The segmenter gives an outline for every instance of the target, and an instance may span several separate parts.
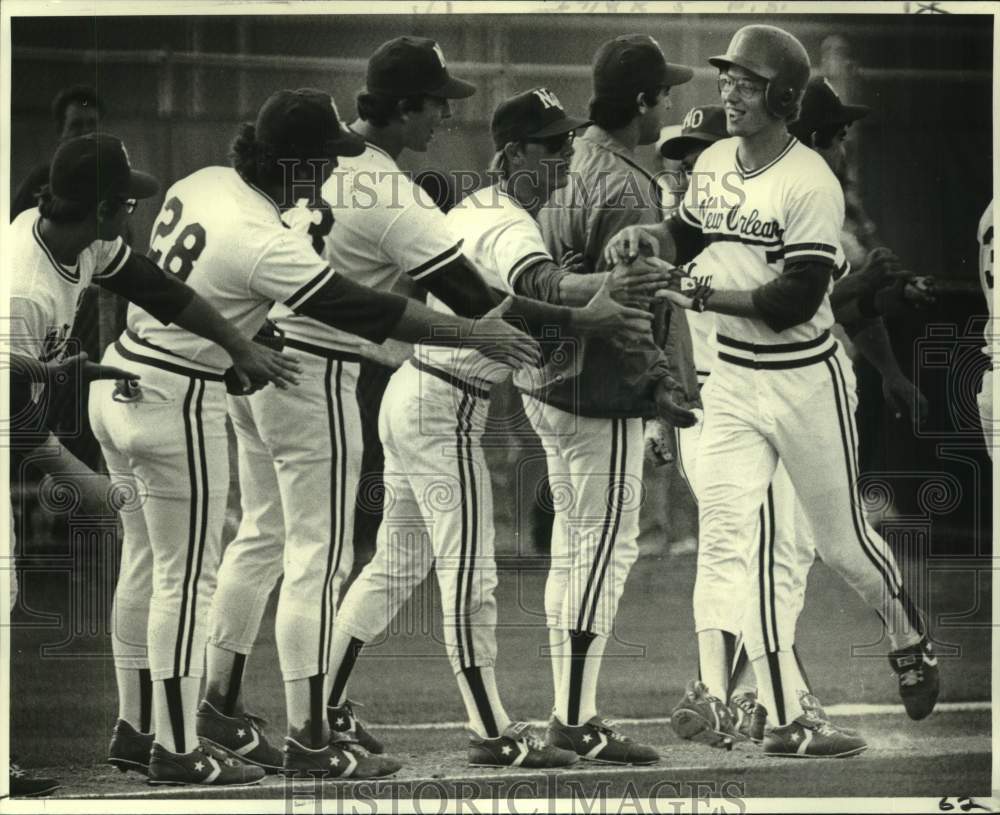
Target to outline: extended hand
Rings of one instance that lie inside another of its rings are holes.
[[[676,389],[676,384],[667,377],[656,382],[655,398],[659,418],[668,424],[680,428],[691,427],[697,423],[697,416],[691,410],[680,406],[679,402],[685,401]]]
[[[617,263],[608,275],[609,293],[617,301],[624,304],[642,308],[647,308],[651,299],[661,290],[671,284],[673,267],[658,258],[650,257],[639,257],[630,262]]]
[[[50,365],[50,383],[57,387],[63,387],[73,382],[84,384],[99,380],[114,380],[121,379],[136,380],[141,379],[138,375],[117,367],[90,362],[88,354],[84,352],[79,354],[67,357],[57,363]]]
[[[278,389],[285,389],[289,385],[299,385],[296,374],[301,374],[301,367],[296,358],[272,349],[259,342],[248,340],[232,355],[234,364],[231,371],[242,387],[245,394],[251,393],[265,386],[268,382],[273,383]]]
[[[620,263],[629,263],[641,255],[646,256],[658,257],[660,249],[659,241],[643,227],[638,225],[632,225],[624,228],[611,238],[605,246],[604,257],[607,266],[614,266]]]
[[[510,307],[513,298],[508,297],[481,318],[473,321],[469,330],[462,338],[462,345],[474,347],[486,356],[514,367],[530,366],[537,367],[542,363],[541,349],[534,339],[503,320],[503,316]]]
[[[883,380],[882,387],[883,395],[887,403],[894,413],[895,419],[900,419],[904,414],[915,420],[917,427],[926,419],[929,409],[929,404],[926,398],[909,379],[901,375]]]
[[[602,336],[621,348],[626,349],[646,339],[652,340],[651,326],[652,314],[642,309],[630,307],[615,301],[611,295],[613,283],[610,274],[599,290],[584,309],[580,310],[575,323],[583,333]]]

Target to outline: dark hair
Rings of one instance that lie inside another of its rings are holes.
[[[85,204],[55,197],[51,192],[49,185],[44,185],[36,195],[39,205],[40,214],[44,218],[58,224],[70,224],[79,223],[89,216],[95,208],[95,204]]]
[[[84,106],[92,106],[100,113],[104,113],[104,108],[97,96],[96,92],[92,87],[84,85],[76,85],[60,90],[52,101],[51,112],[59,133],[64,129],[66,113],[70,105],[75,103]]]
[[[356,96],[357,115],[363,120],[370,123],[376,127],[386,127],[404,111],[420,112],[424,108],[425,96],[421,95],[402,97],[375,94],[362,90]]]
[[[612,131],[620,129],[628,125],[638,114],[638,104],[634,97],[611,98],[595,96],[590,100],[589,109],[589,117],[593,122],[606,131]],[[639,90],[648,105],[652,99],[654,104],[657,97],[666,86],[659,85]]]
[[[260,143],[256,138],[255,125],[249,122],[245,122],[240,125],[231,147],[230,157],[233,167],[243,179],[257,186],[268,186],[282,179],[282,171],[276,157],[267,146]]]

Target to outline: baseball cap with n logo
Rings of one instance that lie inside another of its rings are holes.
[[[451,76],[448,71],[443,51],[438,43],[428,38],[402,36],[385,43],[373,53],[368,62],[366,84],[367,92],[388,96],[402,97],[426,95],[449,99],[462,99],[473,95],[476,90],[475,85]]]
[[[491,132],[496,149],[500,150],[508,143],[528,139],[546,138],[567,133],[590,124],[589,120],[568,117],[555,93],[545,87],[538,87],[505,100],[495,110],[491,124]]]

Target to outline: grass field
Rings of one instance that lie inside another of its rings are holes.
[[[716,795],[725,795],[725,783],[736,797],[990,795],[990,713],[981,705],[937,712],[925,722],[913,722],[902,715],[876,617],[821,563],[812,572],[806,609],[800,622],[799,641],[814,690],[827,705],[868,703],[867,715],[848,717],[872,745],[864,756],[842,762],[774,760],[747,745],[727,754],[677,741],[664,719],[697,668],[690,605],[695,560],[689,556],[641,558],[630,578],[602,674],[598,703],[604,716],[645,720],[624,728],[662,748],[662,761],[653,768],[608,769],[590,765],[555,776],[474,771],[464,766],[465,735],[457,725],[465,715],[442,646],[436,587],[427,584],[414,596],[389,635],[366,649],[351,680],[350,695],[365,705],[360,714],[406,764],[396,780],[404,786],[434,780],[446,794],[475,798],[473,784],[487,797],[501,797],[521,780],[545,798],[580,795],[688,795],[695,781],[715,784]],[[25,766],[43,768],[64,780],[63,796],[150,794],[136,776],[124,777],[102,764],[115,717],[116,693],[108,643],[103,639],[104,657],[40,657],[42,647],[66,640],[66,632],[58,626],[14,629],[12,741]],[[940,571],[927,580],[925,599],[941,649],[942,701],[963,702],[990,700],[990,602],[988,572]],[[542,571],[501,571],[498,683],[512,717],[545,720],[551,707],[551,688],[541,612]],[[248,706],[271,720],[270,735],[279,740],[285,723],[270,612],[250,663],[245,686]],[[241,791],[239,796],[281,798],[291,794],[273,778],[266,785]],[[373,797],[406,794],[406,788],[386,786],[365,793]],[[29,576],[24,589],[37,597],[43,578]],[[168,795],[199,797],[204,791]]]

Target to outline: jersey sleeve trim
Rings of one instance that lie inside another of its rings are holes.
[[[551,255],[545,252],[531,252],[516,262],[511,268],[508,273],[508,281],[513,289],[515,282],[520,275],[528,268],[538,262],[543,261],[552,261]]]
[[[407,271],[407,275],[414,280],[419,280],[432,274],[439,269],[461,256],[463,241],[459,240],[455,245],[413,268]]]
[[[836,249],[833,245],[821,243],[797,243],[785,245],[783,254],[785,261],[801,261],[818,262],[836,265]]]
[[[118,273],[125,265],[131,254],[131,248],[123,242],[121,246],[114,256],[109,264],[101,271],[94,274],[93,279],[106,279],[111,277]]]
[[[330,266],[326,266],[320,273],[315,276],[284,301],[284,304],[293,310],[296,310],[313,295],[334,277],[334,272]]]
[[[850,272],[851,268],[849,261],[845,259],[843,263],[835,270],[833,274],[833,278],[835,281],[840,279]]]
[[[686,202],[682,202],[677,212],[680,217],[687,225],[698,229],[702,229],[702,223],[694,213],[687,207]]]

